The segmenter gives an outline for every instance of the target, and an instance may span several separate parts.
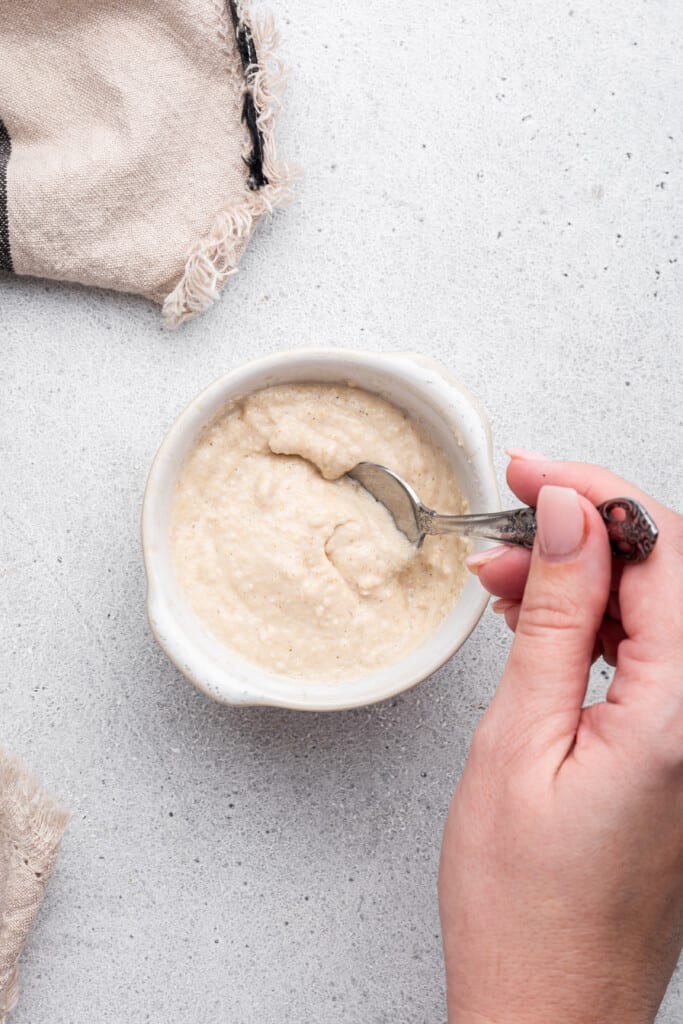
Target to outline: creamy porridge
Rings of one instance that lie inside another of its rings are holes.
[[[428,637],[455,601],[463,585],[467,542],[454,536],[428,537],[418,552],[396,528],[388,511],[345,473],[359,461],[374,461],[394,469],[412,485],[424,502],[442,512],[466,512],[465,503],[445,456],[402,411],[375,395],[347,386],[300,384],[270,387],[230,407],[202,436],[181,469],[171,509],[170,542],[178,583],[194,612],[217,639],[246,658],[284,676],[330,682],[355,678],[401,658]]]

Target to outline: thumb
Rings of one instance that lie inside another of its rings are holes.
[[[559,740],[573,742],[585,695],[596,636],[606,608],[611,580],[611,557],[606,529],[596,508],[571,488],[544,486],[539,493],[537,504],[537,533],[514,638],[505,670],[491,709],[493,715],[504,715],[508,725],[516,721],[524,735],[532,727],[536,738],[545,746]]]

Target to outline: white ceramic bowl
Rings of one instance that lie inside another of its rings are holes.
[[[460,597],[434,633],[420,647],[396,663],[349,682],[321,683],[284,678],[242,658],[208,634],[181,594],[172,567],[168,541],[169,513],[175,482],[182,463],[203,430],[227,404],[274,384],[311,382],[352,384],[378,394],[409,413],[446,452],[472,512],[492,511],[501,508],[492,459],[490,430],[483,409],[446,369],[419,354],[382,354],[348,350],[298,350],[278,353],[236,369],[207,388],[184,411],[162,442],[149,474],[142,513],[142,541],[148,585],[147,608],[150,625],[161,647],[184,675],[211,698],[230,705],[269,705],[309,710],[336,710],[365,705],[391,697],[423,680],[450,658],[470,635],[486,607],[487,595],[474,576],[469,576]]]

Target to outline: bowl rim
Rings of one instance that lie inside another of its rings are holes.
[[[216,702],[237,706],[274,706],[299,710],[322,711],[344,710],[384,701],[415,686],[441,668],[464,644],[482,617],[490,596],[481,586],[462,628],[440,655],[406,670],[410,654],[393,664],[394,679],[375,690],[361,684],[372,681],[375,672],[348,682],[317,683],[280,676],[232,651],[231,658],[244,671],[257,675],[266,685],[236,685],[226,671],[196,646],[187,634],[181,617],[172,608],[160,578],[163,545],[157,542],[160,498],[171,464],[180,449],[186,451],[185,439],[189,432],[196,439],[212,417],[232,401],[270,385],[266,382],[249,386],[252,379],[295,367],[297,362],[353,363],[358,371],[375,370],[399,377],[398,368],[410,377],[426,401],[430,401],[423,375],[435,376],[441,388],[457,395],[464,408],[474,415],[484,443],[483,449],[473,454],[468,461],[476,462],[480,485],[485,489],[488,509],[500,509],[500,497],[494,468],[491,430],[488,418],[481,404],[444,364],[417,351],[374,352],[347,348],[302,347],[280,351],[248,361],[215,379],[184,407],[162,439],[149,470],[143,499],[141,519],[142,548],[147,584],[146,610],[151,631],[166,656],[191,683]],[[340,367],[341,379],[350,366]],[[276,692],[269,692],[269,680]],[[284,693],[277,692],[283,683]]]

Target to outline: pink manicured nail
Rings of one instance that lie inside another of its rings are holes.
[[[511,550],[509,545],[501,545],[467,556],[465,563],[468,569],[476,575],[478,575],[480,568],[502,555]]]
[[[578,494],[574,489],[547,485],[540,489],[537,504],[537,528],[540,553],[545,560],[555,561],[567,559],[581,549],[585,534],[585,518]]]
[[[505,453],[512,459],[516,459],[530,461],[550,461],[547,457],[538,453],[521,448],[506,448]]]
[[[494,601],[491,607],[493,612],[497,614],[502,614],[509,609],[520,604],[519,600],[509,599],[499,599]]]

